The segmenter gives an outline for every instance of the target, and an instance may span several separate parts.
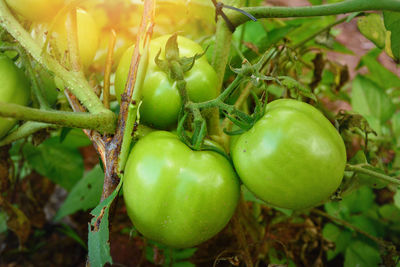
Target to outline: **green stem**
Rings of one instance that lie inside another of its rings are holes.
[[[242,9],[257,18],[277,18],[300,17],[325,16],[342,14],[355,12],[376,10],[383,11],[400,11],[400,1],[396,0],[348,0],[337,3],[313,6],[295,7],[254,7],[244,8]],[[238,12],[228,14],[233,24],[237,26],[249,20],[249,18]]]
[[[222,90],[222,86],[225,73],[226,66],[228,62],[230,52],[232,33],[227,26],[223,19],[219,18],[216,29],[214,51],[211,63],[217,74],[218,80],[217,87],[217,91],[219,95]],[[222,135],[222,130],[220,126],[219,116],[219,112],[216,108],[211,114],[211,115],[208,119],[208,127],[210,135]],[[240,6],[243,4],[243,0],[225,0],[224,3],[225,4],[233,6]],[[224,10],[228,16],[237,13],[230,10]]]
[[[209,108],[220,107],[224,109],[225,110],[228,105],[222,102],[236,89],[242,80],[243,76],[241,75],[237,75],[234,81],[216,98],[212,100],[207,101],[198,103],[191,102],[187,103],[187,107],[190,109],[205,109]]]
[[[30,35],[12,15],[4,1],[5,0],[0,0],[0,26],[4,27],[26,50],[34,59],[51,71],[57,76],[62,79],[65,85],[80,101],[91,113],[102,113],[104,118],[103,122],[114,126],[115,118],[114,114],[109,110],[105,109],[102,103],[93,91],[86,79],[79,73],[70,72],[64,68],[54,59],[46,53],[42,53],[41,47],[34,41]]]
[[[23,106],[15,104],[7,103],[0,102],[0,117],[10,117],[15,118],[21,120],[26,120],[49,123],[58,125],[66,127],[77,128],[89,129],[98,131],[102,133],[114,133],[116,125],[114,124],[104,123],[104,119],[106,114],[100,113],[95,114],[91,114],[84,112],[75,112],[53,111],[41,110]]]
[[[400,185],[400,179],[393,177],[380,173],[367,169],[363,168],[362,165],[351,165],[347,164],[346,167],[346,171],[352,171],[368,175],[374,178],[391,183],[398,185]]]
[[[11,132],[10,134],[0,141],[0,147],[9,144],[18,140],[29,136],[39,131],[40,130],[52,127],[56,127],[57,126],[51,124],[39,122],[27,122],[22,125],[22,126],[18,127],[15,131]]]

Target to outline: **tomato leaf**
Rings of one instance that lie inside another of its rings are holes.
[[[395,111],[395,107],[388,95],[375,83],[369,79],[363,76],[359,75],[353,80],[352,99],[352,106],[355,111],[366,117],[372,128],[374,128],[374,124],[370,120],[369,116],[376,118],[382,124],[391,118]]]
[[[349,195],[345,196],[341,202],[329,202],[325,204],[325,209],[327,213],[333,216],[342,218],[343,219],[349,218],[350,215],[354,213],[361,213],[369,210],[373,206],[374,202],[374,195],[371,188],[364,186],[358,190],[353,192]]]
[[[388,31],[391,31],[391,35],[390,39],[391,43],[391,49],[393,54],[396,59],[400,59],[400,12],[395,12],[385,11],[384,13],[383,11],[384,17],[384,22],[385,26]]]
[[[103,186],[104,174],[102,170],[98,164],[82,179],[73,187],[70,193],[67,198],[58,211],[53,221],[57,221],[66,216],[72,214],[78,210],[82,210],[86,211],[90,208],[94,208],[98,204],[101,197],[102,191]]]
[[[108,263],[112,264],[112,260],[110,252],[109,235],[109,212],[111,205],[118,194],[121,188],[122,184],[122,178],[119,184],[112,194],[107,198],[100,203],[91,213],[94,217],[89,225],[88,242],[89,257],[90,265],[96,267],[101,267]]]
[[[369,267],[378,266],[381,261],[381,258],[378,250],[371,246],[361,241],[351,242],[346,250],[345,254],[345,258],[344,267],[362,266]]]
[[[323,236],[325,239],[335,243],[335,248],[332,250],[328,250],[327,255],[327,257],[328,261],[329,261],[333,259],[339,254],[344,252],[351,241],[352,239],[352,234],[349,230],[345,229],[341,229],[341,228],[332,223],[327,223],[324,227],[322,231]]]
[[[368,39],[373,42],[376,46],[380,48],[384,48],[385,46],[386,34],[386,29],[383,22],[381,15],[374,13],[373,13],[366,16],[359,18],[357,21],[358,28],[363,35]]]
[[[59,139],[60,143],[64,145],[72,148],[72,147],[76,148],[88,146],[92,144],[88,137],[84,134],[82,130],[80,129],[63,128],[61,131]]]
[[[23,146],[23,153],[31,167],[40,174],[48,178],[63,187],[68,191],[72,189],[76,182],[80,180],[83,175],[84,169],[82,156],[77,149],[60,143],[57,137],[48,139],[40,145],[36,147],[29,143]]]
[[[387,204],[380,207],[379,208],[379,215],[384,219],[389,222],[395,223],[397,226],[400,222],[400,209],[394,205],[392,204]]]
[[[362,66],[366,66],[368,68],[370,73],[366,76],[372,80],[384,89],[396,87],[400,87],[400,79],[397,75],[386,68],[382,66],[382,65],[377,59],[382,50],[378,49],[373,49],[366,54],[366,55],[361,58],[358,68]]]

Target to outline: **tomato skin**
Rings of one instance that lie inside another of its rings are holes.
[[[231,145],[231,153],[235,168],[241,179],[248,189],[261,199],[270,204],[278,207],[296,210],[307,208],[317,205],[328,198],[339,186],[343,177],[346,161],[346,152],[342,138],[330,122],[315,108],[308,104],[294,100],[282,99],[271,102],[267,105],[265,115],[249,131],[234,139]]]
[[[175,82],[169,79],[169,77],[155,64],[154,59],[161,48],[162,51],[159,58],[164,59],[164,50],[166,42],[170,36],[167,35],[151,40],[150,49],[150,57],[142,92],[143,100],[140,110],[141,121],[149,125],[159,129],[167,129],[176,125],[178,114],[181,107],[181,99]],[[213,99],[217,97],[217,76],[214,70],[209,64],[205,56],[197,60],[194,66],[189,72],[185,73],[186,87],[190,99],[195,102],[201,102]],[[126,51],[122,57],[117,70],[115,80],[115,85],[116,95],[119,102],[124,89],[129,71],[130,63],[134,49],[134,45]],[[181,57],[189,57],[203,53],[203,49],[196,43],[184,37],[178,36],[178,44]]]
[[[0,89],[0,102],[11,103],[23,105],[27,105],[29,103],[30,95],[30,83],[23,71],[18,68],[11,59],[4,55],[0,53],[0,82],[1,80]],[[6,135],[8,131],[10,131],[17,122],[15,119],[7,118],[0,117],[0,139]]]
[[[26,18],[31,21],[46,21],[50,19],[55,16],[63,4],[65,0],[6,0],[6,2],[11,9],[20,15]]]
[[[79,54],[81,62],[83,68],[86,69],[91,65],[95,56],[99,43],[99,30],[93,18],[89,13],[82,9],[78,8],[76,13],[77,21],[77,34]],[[67,16],[59,21],[55,26],[53,34],[55,38],[55,41],[57,48],[61,54],[61,57],[64,58],[63,55],[67,53],[68,49],[68,34],[66,30],[66,24],[65,26]]]
[[[239,197],[239,181],[230,163],[218,153],[209,151],[193,151],[180,141],[178,137],[172,133],[163,131],[155,131],[140,139],[131,152],[124,173],[123,193],[128,214],[137,230],[146,237],[172,247],[180,248],[196,246],[210,238],[224,228],[234,213]]]

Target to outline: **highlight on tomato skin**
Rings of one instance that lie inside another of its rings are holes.
[[[249,131],[233,139],[231,145],[231,154],[235,168],[244,185],[258,197],[267,203],[277,207],[296,210],[308,208],[318,205],[329,199],[341,183],[346,163],[346,151],[342,138],[333,125],[323,116],[321,112],[312,106],[303,102],[289,99],[280,99],[267,104],[264,117],[259,120]]]

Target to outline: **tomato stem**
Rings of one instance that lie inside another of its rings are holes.
[[[243,10],[258,19],[265,18],[277,18],[300,17],[325,16],[364,11],[400,11],[400,2],[396,0],[364,1],[366,0],[348,0],[337,3],[320,5],[314,6],[292,7],[271,7],[267,6],[257,7],[245,7]],[[233,13],[230,13],[228,17],[235,26],[242,24],[250,20],[250,18],[237,12]]]
[[[351,171],[360,173],[368,175],[372,178],[381,180],[387,182],[392,183],[398,185],[400,185],[400,179],[395,177],[393,177],[380,173],[364,168],[365,164],[359,165],[353,165],[347,164],[346,167],[346,171]]]
[[[112,124],[104,123],[104,114],[100,113],[96,114],[91,114],[84,112],[75,112],[53,111],[43,110],[27,107],[20,105],[9,103],[5,103],[1,102],[0,109],[0,116],[5,117],[10,117],[22,120],[26,120],[49,123],[59,125],[64,127],[68,127],[88,129],[96,130],[102,133],[114,133],[116,125]]]
[[[43,129],[56,127],[58,126],[46,123],[38,122],[34,122],[30,121],[25,123],[12,132],[10,134],[0,141],[0,147],[10,144],[20,139],[26,138],[27,137]]]

